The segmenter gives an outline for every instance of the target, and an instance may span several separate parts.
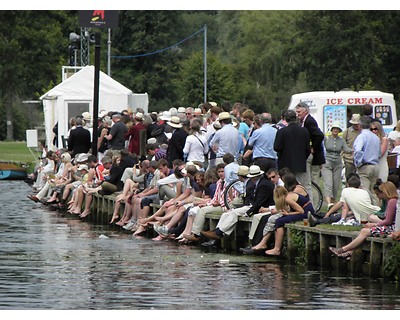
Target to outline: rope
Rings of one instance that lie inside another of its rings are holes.
[[[170,46],[153,52],[135,55],[125,56],[111,56],[112,58],[121,59],[127,59],[141,57],[148,56],[164,52],[173,48],[184,42],[193,37],[199,33],[205,30],[205,27],[204,27],[201,29],[189,36],[175,44]]]

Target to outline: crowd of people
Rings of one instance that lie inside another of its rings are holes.
[[[43,152],[42,161],[29,178],[35,192],[28,196],[33,202],[42,202],[54,210],[65,210],[82,218],[89,216],[94,193],[105,195],[116,194],[116,200],[110,223],[130,231],[136,236],[143,234],[151,224],[158,235],[153,241],[173,239],[183,244],[217,245],[220,239],[231,234],[241,216],[252,217],[248,247],[239,249],[244,254],[261,253],[274,256],[281,255],[285,224],[308,219],[310,227],[323,223],[342,225],[364,225],[359,237],[352,243],[342,248],[330,248],[333,254],[349,259],[353,251],[369,236],[389,235],[396,240],[400,239],[399,217],[396,222],[399,181],[397,172],[389,172],[386,155],[400,145],[400,134],[386,136],[379,121],[371,118],[372,110],[370,105],[363,106],[363,114],[352,114],[346,129],[334,122],[328,133],[323,133],[304,102],[299,103],[294,109],[283,111],[279,120],[275,120],[270,113],[255,114],[249,107],[240,103],[219,105],[208,101],[195,108],[172,108],[167,111],[146,113],[141,108],[135,111],[109,112],[102,111],[94,123],[87,112],[71,119],[66,148]],[[327,213],[316,212],[312,202],[311,181],[320,181],[322,176]],[[221,216],[215,229],[205,230],[205,216],[211,213]],[[94,125],[98,126],[97,155],[91,152]],[[242,181],[242,190],[234,190],[226,195],[227,187],[236,180]],[[341,189],[343,167],[346,175],[346,186]],[[152,204],[156,204],[160,207],[154,213]]]

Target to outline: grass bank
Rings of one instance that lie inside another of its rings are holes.
[[[37,160],[40,155],[40,152],[38,152],[37,148],[31,148],[33,155],[30,151],[25,141],[20,142],[0,141],[0,162],[4,162],[21,163],[28,165],[28,169],[34,166],[35,160]]]

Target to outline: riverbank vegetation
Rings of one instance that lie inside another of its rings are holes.
[[[149,111],[158,111],[181,106],[196,106],[203,101],[204,70],[203,66],[204,30],[207,25],[207,100],[220,103],[240,101],[247,104],[256,112],[270,111],[274,116],[280,115],[280,110],[286,108],[293,93],[315,90],[340,90],[346,88],[357,90],[378,90],[394,93],[396,101],[400,93],[400,67],[398,63],[400,52],[400,42],[394,40],[400,24],[400,11],[381,11],[333,11],[256,11],[211,11],[121,11],[119,13],[119,25],[111,33],[111,76],[136,93],[148,92],[150,100]],[[6,10],[0,12],[0,34],[3,40],[0,45],[0,140],[25,140],[25,129],[32,129],[43,124],[40,105],[21,103],[27,100],[35,100],[61,81],[61,66],[70,65],[74,51],[70,50],[69,33],[74,32],[81,35],[77,11],[18,11]],[[101,32],[101,71],[107,71],[107,30],[93,29],[89,33]],[[90,45],[89,65],[94,63],[94,44]]]

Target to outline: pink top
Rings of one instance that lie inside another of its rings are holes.
[[[397,198],[391,198],[393,199],[389,199],[387,205],[385,212],[385,219],[377,223],[377,226],[389,226],[395,224],[395,220],[397,204]]]

